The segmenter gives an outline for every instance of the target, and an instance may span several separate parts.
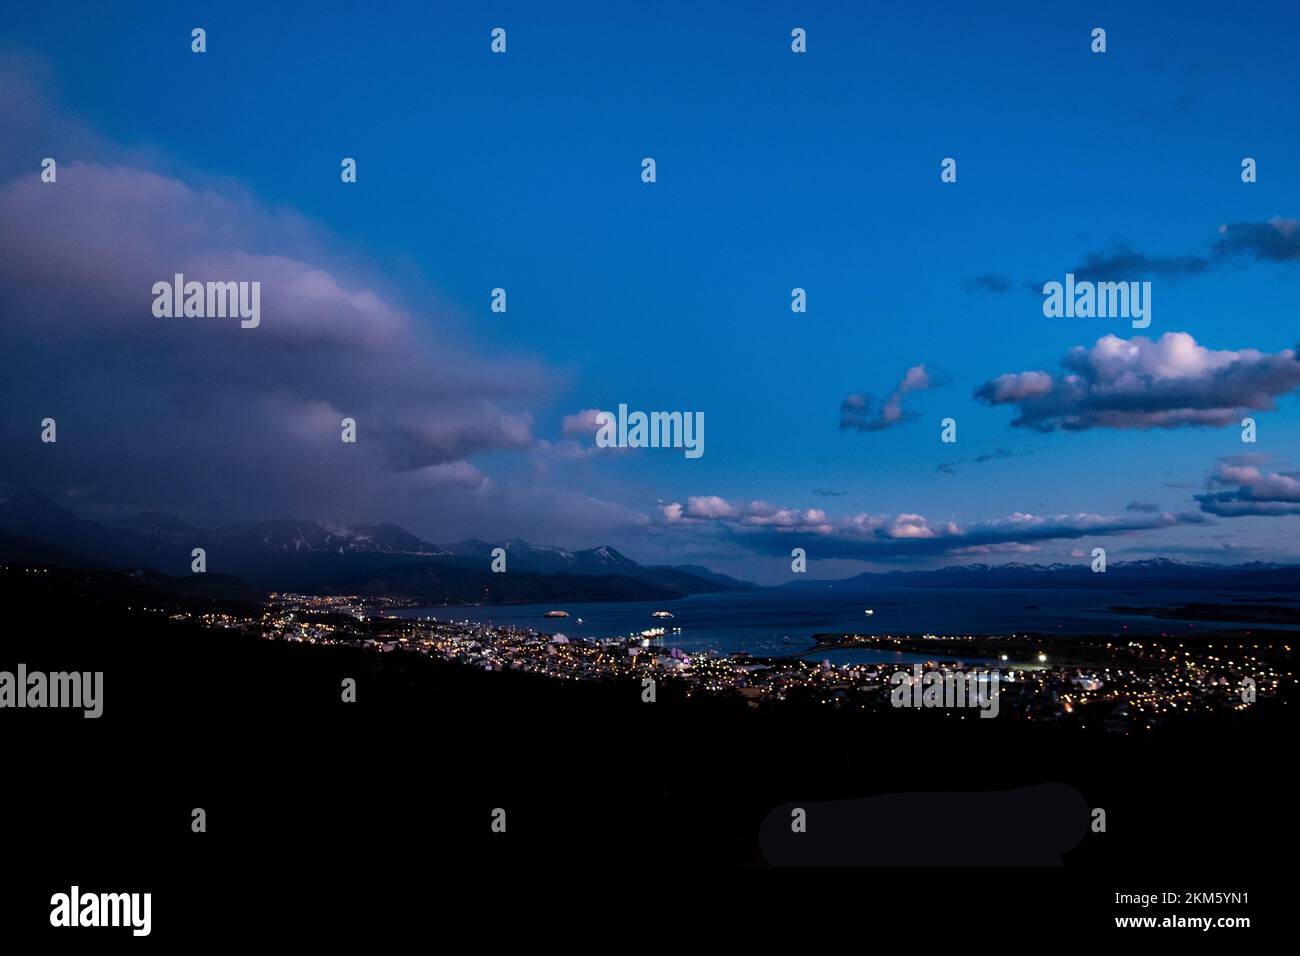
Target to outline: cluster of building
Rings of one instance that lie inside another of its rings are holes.
[[[973,635],[926,635],[920,636],[833,635],[819,641],[821,648],[863,648],[926,655],[926,668],[965,670],[971,667],[998,668],[1001,710],[1013,718],[1068,723],[1119,732],[1150,730],[1174,718],[1216,712],[1243,711],[1294,683],[1290,639],[1226,635],[1191,644],[1166,636],[1136,640],[1054,636],[1050,641],[1033,634],[996,637]],[[898,670],[894,665],[880,665],[870,677],[878,682],[882,673]]]
[[[681,682],[686,694],[736,695],[756,708],[770,702],[796,700],[838,708],[888,711],[898,675],[923,659],[925,670],[989,669],[998,676],[1001,712],[1008,718],[1063,723],[1124,733],[1151,729],[1182,714],[1244,710],[1295,678],[1277,662],[1290,660],[1290,646],[1265,640],[1227,639],[1191,646],[1168,639],[1118,641],[1090,638],[1044,640],[1032,634],[997,637],[970,635],[824,635],[806,656],[756,658],[746,654],[687,653],[665,645],[662,627],[619,638],[571,638],[519,626],[407,618],[390,612],[410,605],[399,600],[275,593],[256,619],[211,613],[195,619],[208,626],[236,628],[274,640],[349,645],[380,653],[411,652],[483,669],[524,671],[562,680],[603,680],[634,677]],[[835,664],[815,659],[824,652],[852,649],[897,654],[898,658],[877,663]]]

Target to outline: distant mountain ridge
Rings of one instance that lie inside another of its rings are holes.
[[[757,586],[709,571],[643,566],[608,546],[573,552],[514,539],[495,543],[473,539],[445,546],[426,541],[393,524],[357,525],[299,519],[279,519],[213,529],[198,529],[172,515],[148,511],[109,525],[88,521],[39,492],[26,492],[0,502],[0,561],[28,561],[73,567],[152,568],[169,575],[189,576],[192,548],[204,548],[209,573],[227,573],[263,589],[410,595],[435,601],[670,600],[687,594],[749,589]],[[507,575],[490,572],[492,551],[499,546],[507,551]]]
[[[445,545],[456,556],[450,560],[465,565],[479,567],[490,561],[493,550],[499,547],[506,551],[507,568],[546,574],[566,573],[584,575],[621,574],[696,593],[755,589],[759,586],[700,566],[641,565],[612,547],[605,546],[573,552],[554,547],[534,545],[521,539],[509,539],[497,542],[470,539]]]
[[[843,580],[814,580],[789,582],[782,587],[794,589],[834,588],[845,591],[868,591],[885,587],[919,587],[1032,589],[1037,588],[1178,589],[1276,590],[1300,591],[1300,567],[1259,562],[1236,565],[1225,565],[1160,558],[1152,558],[1126,562],[1110,562],[1105,573],[1093,573],[1090,561],[1037,565],[1020,563],[955,565],[935,570],[868,572]]]
[[[612,573],[622,569],[638,569],[642,567],[616,550],[607,546],[574,552],[570,552],[560,548],[534,545],[521,539],[510,539],[494,542],[470,539],[446,545],[448,552],[462,558],[489,561],[495,548],[505,549],[508,568],[547,573],[564,572],[586,574]]]
[[[573,551],[512,539],[494,542],[474,538],[442,545],[429,542],[393,524],[357,525],[299,519],[281,519],[202,530],[166,513],[144,512],[119,522],[103,524],[84,519],[39,492],[25,492],[0,501],[0,562],[29,562],[75,568],[150,568],[178,578],[190,575],[191,549],[202,546],[206,550],[208,574],[227,574],[262,590],[401,595],[442,602],[669,600],[691,594],[754,590],[759,587],[697,565],[642,565],[609,546]],[[891,587],[1028,589],[1067,588],[1300,591],[1300,567],[1259,562],[1228,565],[1155,558],[1109,564],[1105,575],[1092,573],[1089,561],[1043,565],[1016,563],[955,565],[935,570],[868,572],[843,580],[795,580],[781,587],[802,590],[828,588],[855,593]],[[491,573],[492,550],[505,549],[508,574]]]

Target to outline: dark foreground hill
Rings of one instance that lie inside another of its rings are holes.
[[[241,606],[213,596],[172,596],[151,581],[111,574],[0,569],[6,626],[0,634],[0,670],[103,671],[103,715],[91,721],[69,711],[0,709],[7,773],[5,857],[23,864],[0,879],[7,926],[45,924],[51,895],[69,888],[152,891],[155,938],[243,938],[252,919],[288,925],[295,936],[334,932],[340,908],[375,932],[415,910],[424,926],[448,885],[478,893],[547,893],[575,921],[586,907],[633,905],[699,878],[694,897],[768,863],[759,834],[791,805],[810,808],[809,827],[828,826],[819,803],[914,792],[938,796],[886,801],[886,818],[833,818],[843,837],[891,848],[896,865],[925,868],[957,854],[984,864],[1020,850],[1064,865],[1036,870],[925,870],[924,881],[880,870],[825,881],[816,873],[780,874],[780,896],[821,907],[836,885],[870,890],[873,911],[918,916],[946,893],[996,917],[1009,933],[1075,926],[1080,912],[1105,916],[1118,886],[1249,889],[1257,919],[1266,903],[1253,877],[1295,850],[1291,789],[1251,770],[1282,765],[1293,728],[1262,712],[1137,739],[1003,721],[911,721],[912,711],[865,714],[805,703],[751,710],[739,698],[686,697],[668,681],[649,705],[635,680],[565,681],[515,672],[490,672],[410,654],[272,641],[170,619],[168,600],[190,609]],[[1106,833],[1087,832],[1072,815],[1057,835],[1026,843],[1026,821],[993,822],[1004,792],[1038,793],[1045,783],[1107,813]],[[343,680],[357,681],[356,703],[341,701]],[[192,832],[194,808],[205,813],[206,833]],[[505,812],[506,833],[490,829],[496,811]]]

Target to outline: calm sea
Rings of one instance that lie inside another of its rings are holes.
[[[1236,626],[1230,621],[1177,621],[1115,614],[1106,610],[1109,605],[1169,606],[1195,602],[1230,605],[1238,598],[1257,600],[1268,595],[1225,592],[1162,590],[1127,591],[1077,590],[894,589],[850,594],[830,588],[823,591],[791,591],[776,589],[753,592],[699,595],[661,603],[632,602],[418,608],[398,612],[405,617],[515,625],[568,636],[597,637],[627,636],[654,627],[681,628],[681,633],[669,633],[659,643],[692,652],[709,650],[721,653],[747,652],[758,655],[789,655],[808,649],[815,633],[937,634],[1088,633],[1119,636],[1181,635]],[[568,619],[545,619],[544,613],[551,609],[568,611]],[[651,618],[654,610],[669,610],[674,616],[670,621]],[[845,660],[867,660],[862,652],[849,652]],[[907,655],[890,655],[888,660],[909,660]]]

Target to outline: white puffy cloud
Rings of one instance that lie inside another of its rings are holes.
[[[1154,340],[1140,336],[1126,340],[1110,334],[1099,339],[1091,348],[1073,347],[1061,361],[1065,374],[1030,371],[998,376],[976,389],[975,396],[991,405],[1013,404],[1019,413],[1011,424],[1043,431],[1101,428],[1136,429],[1236,425],[1247,412],[1275,409],[1277,397],[1300,387],[1300,361],[1294,348],[1270,354],[1251,349],[1212,350],[1198,344],[1188,332],[1169,332]]]

